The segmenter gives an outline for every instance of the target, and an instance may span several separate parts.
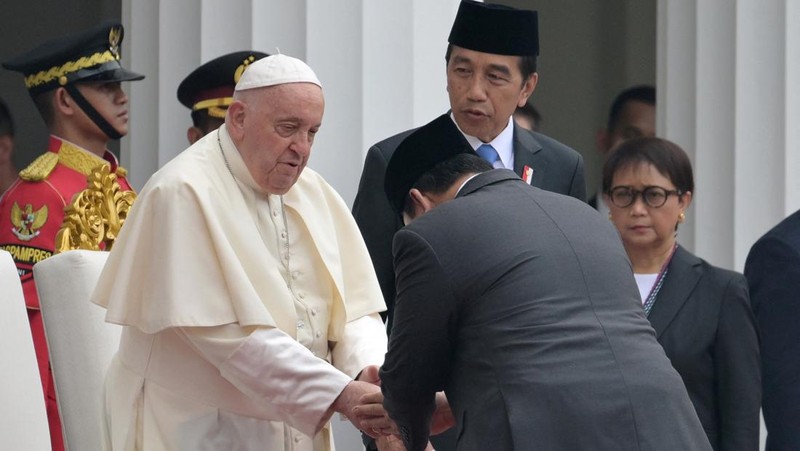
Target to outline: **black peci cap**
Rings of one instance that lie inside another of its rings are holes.
[[[387,166],[384,185],[385,193],[396,212],[402,212],[407,194],[417,180],[425,173],[438,164],[458,154],[475,152],[458,129],[448,113],[417,129],[401,142],[393,154]]]
[[[538,11],[516,9],[501,5],[479,3],[471,0],[462,0],[448,39],[450,44],[471,50],[493,54],[519,56],[539,56],[538,27]]]
[[[119,49],[124,33],[122,25],[115,22],[108,22],[73,35],[66,36],[49,41],[24,54],[3,63],[3,67],[10,70],[20,72],[25,76],[25,85],[31,96],[73,83],[90,81],[109,82],[141,80],[144,76],[121,67]]]
[[[180,84],[177,91],[177,96],[180,103],[193,111],[208,110],[208,114],[213,117],[224,118],[227,108],[231,103],[235,86],[245,69],[253,62],[270,55],[262,52],[248,50],[230,53],[211,60],[202,65],[189,74]]]

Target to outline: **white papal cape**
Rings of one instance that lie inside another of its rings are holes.
[[[379,321],[367,321],[385,308],[369,255],[354,220],[342,199],[316,172],[306,168],[296,183],[283,197],[284,205],[301,223],[312,244],[305,243],[333,287],[323,331],[332,345],[328,355],[317,359],[296,342],[299,323],[297,306],[279,257],[264,240],[258,222],[259,197],[240,157],[224,126],[197,142],[153,175],[139,196],[113,248],[93,296],[93,302],[107,308],[107,321],[125,326],[119,351],[109,370],[106,385],[106,425],[110,450],[300,450],[332,449],[325,412],[346,383],[366,365],[382,363],[387,339]],[[210,359],[182,331],[228,331],[232,327],[277,345],[263,347],[257,339],[246,340],[231,359],[221,362]],[[296,431],[315,437],[312,441],[301,441]]]

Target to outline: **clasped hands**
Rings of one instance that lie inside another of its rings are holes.
[[[378,366],[367,366],[352,384],[371,383],[371,388],[366,387],[367,384],[359,385],[363,390],[357,401],[346,415],[351,422],[364,433],[378,440],[379,446],[382,442],[399,444],[402,450],[402,442],[399,438],[399,432],[396,424],[389,416],[383,406],[383,395],[378,387],[380,386],[379,370]],[[444,393],[436,393],[436,410],[432,419],[431,430],[432,435],[441,433],[453,426],[455,421]]]

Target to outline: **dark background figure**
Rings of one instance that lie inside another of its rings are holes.
[[[656,91],[654,86],[648,85],[641,85],[628,88],[618,94],[611,105],[605,127],[596,133],[596,147],[605,162],[613,149],[626,140],[641,137],[654,137],[656,130],[655,116],[656,112]],[[589,204],[605,216],[608,212],[608,208],[604,202],[602,194],[602,186],[598,186],[596,192],[589,200]]]
[[[515,121],[519,126],[529,130],[539,132],[541,129],[541,125],[543,120],[541,115],[537,109],[529,102],[527,102],[522,106],[517,108],[513,115]]]
[[[229,53],[208,61],[191,72],[180,84],[177,91],[178,101],[191,110],[192,126],[187,129],[187,139],[191,145],[210,132],[217,129],[223,124],[228,107],[232,102],[235,85],[248,65],[257,60],[269,55],[265,53],[251,50],[247,50]]]
[[[800,210],[786,218],[763,236],[755,243],[748,254],[744,271],[748,281],[752,306],[760,332],[764,420],[767,430],[766,451],[784,451],[800,449],[800,356],[800,274]]]
[[[395,322],[386,359],[380,373],[386,410],[397,424],[409,450],[421,450],[425,444],[436,392],[445,390],[456,425],[459,450],[686,450],[711,449],[681,380],[657,342],[641,308],[627,257],[613,226],[582,201],[529,186],[511,171],[491,168],[460,143],[460,134],[446,115],[415,131],[400,145],[390,161],[386,186],[387,196],[408,224],[395,235],[393,248],[397,280]]]
[[[603,170],[603,189],[610,211],[609,216],[619,232],[633,268],[644,309],[660,343],[684,382],[710,443],[716,451],[757,451],[759,447],[761,388],[758,336],[748,294],[747,282],[741,274],[713,266],[677,244],[678,225],[685,220],[685,212],[693,200],[694,184],[690,160],[682,149],[669,141],[657,138],[637,138],[623,142],[610,155]]]
[[[14,146],[14,122],[8,107],[1,97],[0,100],[0,198],[17,178],[18,172],[13,160]]]
[[[49,41],[24,54],[3,63],[4,68],[23,73],[25,85],[50,133],[48,149],[20,173],[19,178],[0,199],[0,224],[13,225],[0,227],[0,248],[11,253],[20,274],[46,399],[53,450],[63,449],[62,436],[54,386],[50,369],[45,336],[32,269],[34,264],[52,255],[55,250],[55,240],[65,214],[64,209],[76,194],[87,187],[87,176],[95,169],[104,165],[116,176],[122,190],[132,190],[126,179],[126,171],[120,167],[116,158],[107,148],[108,143],[128,133],[128,99],[121,87],[121,82],[139,80],[145,77],[121,67],[119,50],[124,31],[119,23],[109,22],[71,35]]]

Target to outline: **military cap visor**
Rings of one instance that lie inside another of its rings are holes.
[[[538,15],[537,11],[517,9],[502,5],[488,4],[467,0],[461,0],[448,40],[450,44],[471,50],[493,54],[517,56],[539,56],[538,23]]]
[[[188,75],[180,84],[177,91],[177,96],[180,103],[193,111],[203,110],[207,109],[210,115],[217,117],[224,117],[224,112],[231,103],[235,86],[245,69],[253,62],[270,55],[262,52],[248,50],[230,53],[206,62]]]
[[[384,184],[385,193],[396,212],[401,213],[409,191],[421,176],[438,164],[454,156],[464,153],[475,153],[448,114],[445,114],[414,131],[400,143],[391,158],[387,166]]]
[[[124,31],[121,24],[114,22],[108,22],[79,33],[51,40],[22,55],[3,63],[3,67],[10,70],[20,72],[25,76],[25,84],[32,95],[77,82],[115,82],[141,80],[145,76],[128,70],[121,66],[119,47],[123,39]]]

